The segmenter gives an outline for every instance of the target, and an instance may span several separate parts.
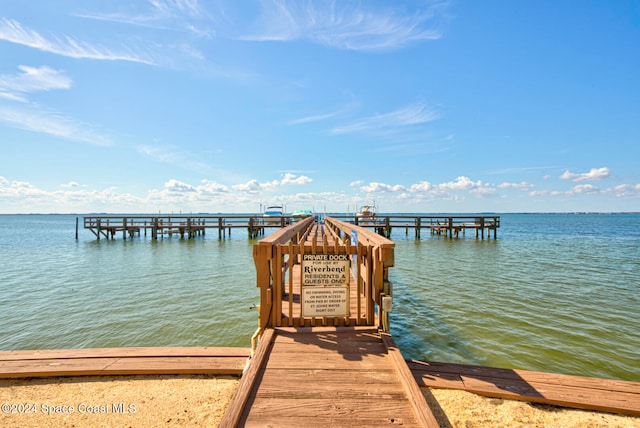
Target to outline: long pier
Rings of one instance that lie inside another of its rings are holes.
[[[122,216],[106,215],[104,216],[84,216],[84,228],[90,230],[97,238],[114,239],[119,234],[125,239],[148,234],[154,239],[165,236],[177,235],[181,238],[192,238],[205,235],[207,230],[217,230],[219,239],[224,238],[228,232],[230,236],[233,229],[246,229],[250,238],[255,238],[263,234],[266,227],[283,227],[289,224],[287,218],[283,217],[266,223],[260,216],[254,215],[160,215],[128,215]]]
[[[84,217],[84,228],[90,230],[97,238],[114,239],[120,234],[124,240],[148,234],[154,239],[173,235],[190,239],[205,235],[207,230],[217,230],[219,240],[229,235],[233,229],[246,229],[249,239],[254,239],[265,234],[266,228],[283,228],[295,223],[301,219],[286,215],[266,219],[257,215],[100,215]],[[377,215],[363,220],[353,215],[336,215],[332,218],[369,229],[373,229],[376,233],[389,238],[394,229],[404,230],[407,235],[412,230],[416,239],[420,239],[422,230],[427,230],[433,235],[440,235],[451,238],[457,238],[469,230],[475,233],[476,238],[484,239],[486,235],[497,240],[497,231],[500,227],[500,216],[458,215]]]

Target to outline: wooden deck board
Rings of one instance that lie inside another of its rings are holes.
[[[419,386],[424,387],[460,389],[479,394],[493,397],[550,404],[560,406],[640,416],[640,383],[623,381],[519,370],[492,368],[479,366],[417,361],[409,361],[408,364]]]
[[[0,378],[69,376],[102,375],[153,374],[218,374],[241,375],[250,354],[250,348],[107,348],[29,351],[8,351],[0,352]]]

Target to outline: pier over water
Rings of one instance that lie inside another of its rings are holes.
[[[184,238],[192,239],[204,235],[209,230],[217,231],[219,240],[231,234],[234,229],[246,229],[249,239],[254,239],[265,234],[265,228],[283,228],[295,223],[301,219],[290,215],[272,216],[267,220],[259,215],[106,215],[84,216],[84,228],[90,230],[97,238],[114,239],[120,234],[124,240],[148,234],[154,239],[175,235]],[[393,230],[404,230],[407,235],[412,231],[416,239],[420,239],[422,231],[427,230],[433,235],[441,235],[451,238],[458,237],[468,231],[474,232],[476,238],[484,239],[485,235],[497,239],[497,231],[500,226],[500,216],[493,215],[489,216],[473,215],[462,216],[457,215],[377,215],[364,219],[349,215],[334,215],[334,219],[375,231],[378,234],[389,238]]]

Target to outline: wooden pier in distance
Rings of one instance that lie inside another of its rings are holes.
[[[225,237],[227,233],[231,235],[232,229],[246,229],[251,240],[263,234],[266,227],[284,227],[287,219],[283,217],[280,222],[273,222],[266,224],[260,216],[252,215],[152,215],[128,215],[124,216],[106,215],[104,216],[84,216],[84,228],[90,230],[97,238],[114,239],[120,233],[124,240],[129,239],[149,233],[153,239],[176,235],[182,238],[187,238],[191,239],[200,236],[204,236],[207,230],[217,230],[219,239]]]
[[[165,236],[177,236],[190,239],[205,235],[207,230],[217,230],[219,239],[231,234],[232,229],[246,229],[250,240],[264,235],[267,228],[284,228],[299,221],[299,218],[287,215],[265,219],[260,215],[255,215],[97,215],[84,217],[84,228],[89,230],[98,238],[113,239],[120,234],[124,240],[148,234],[154,239]],[[375,215],[364,220],[352,215],[334,215],[334,219],[372,230],[381,235],[390,238],[394,229],[404,230],[407,235],[412,229],[416,239],[420,239],[422,230],[429,230],[432,235],[440,235],[451,238],[457,238],[468,230],[474,231],[476,238],[485,239],[485,234],[497,240],[497,231],[500,227],[500,216],[460,215]],[[76,223],[76,239],[78,234]]]

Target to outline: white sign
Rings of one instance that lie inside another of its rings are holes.
[[[336,317],[349,316],[349,293],[350,271],[350,257],[346,254],[303,254],[302,263],[302,315],[314,317]]]
[[[348,287],[342,286],[335,287],[327,286],[309,286],[303,287],[302,302],[302,317],[340,317],[349,316],[349,294]]]
[[[349,255],[345,254],[303,254],[302,265],[302,286],[335,286],[339,285],[348,286],[350,270]]]

